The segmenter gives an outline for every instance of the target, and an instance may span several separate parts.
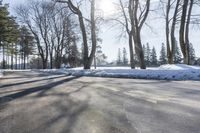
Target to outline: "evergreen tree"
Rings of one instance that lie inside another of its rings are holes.
[[[126,48],[123,48],[123,65],[128,65],[128,61]]]
[[[149,67],[151,64],[151,50],[148,42],[146,45],[146,65]]]
[[[177,40],[175,44],[175,49],[173,59],[175,64],[180,64],[182,60],[182,56],[180,50],[180,49],[177,44]]]
[[[189,45],[189,54],[190,60],[190,64],[194,64],[193,63],[195,60],[196,55],[195,54],[195,49],[193,48],[193,44],[191,42]]]
[[[34,38],[28,29],[24,26],[23,25],[20,29],[20,52],[19,50],[22,60],[23,58],[23,69],[27,68],[26,67],[26,64],[28,61],[30,55],[32,55],[35,51],[35,49]]]
[[[6,68],[5,63],[5,54],[6,50],[4,49],[8,48],[7,51],[8,52],[10,52],[11,56],[11,60],[12,66],[13,68],[13,54],[15,53],[14,46],[14,45],[17,41],[19,36],[18,27],[17,23],[15,22],[15,18],[11,16],[9,16],[8,5],[2,5],[2,2],[0,5],[0,47],[2,47],[3,53],[3,69],[5,69]]]
[[[120,47],[118,50],[117,63],[117,65],[121,65],[122,63],[122,55]]]
[[[151,51],[151,56],[150,54],[151,59],[150,57],[151,65],[153,66],[157,66],[158,65],[157,54],[154,46]]]
[[[0,47],[2,47],[3,56],[2,67],[4,69],[6,68],[5,53],[5,46],[6,48],[5,44],[7,43],[5,43],[8,39],[7,34],[8,36],[9,31],[7,30],[8,28],[8,23],[9,17],[8,6],[4,5],[3,6],[1,2],[0,7]]]
[[[160,53],[159,62],[161,65],[166,64],[167,64],[167,55],[165,45],[163,42],[162,45]]]
[[[145,63],[147,66],[147,50],[145,45],[143,43],[143,50]]]
[[[97,45],[96,53],[95,58],[97,66],[98,65],[102,65],[106,63],[107,56],[103,53],[102,48],[100,45]]]
[[[81,62],[81,54],[78,49],[77,46],[76,42],[76,38],[74,36],[72,43],[69,47],[68,55],[68,59],[67,59],[70,66],[71,67],[75,67],[80,66]]]

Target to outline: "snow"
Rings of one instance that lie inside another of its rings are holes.
[[[181,64],[172,65],[166,64],[168,65],[163,65],[159,67],[155,68],[149,68],[145,70],[137,69],[131,69],[128,67],[100,67],[96,69],[87,70],[83,70],[83,68],[63,69],[59,71],[61,71],[69,73],[74,76],[84,76],[101,77],[105,77],[124,78],[128,78],[147,79],[168,80],[200,80],[200,67],[196,66],[192,66]]]
[[[159,67],[149,68],[145,70],[142,70],[138,68],[136,69],[130,69],[130,67],[99,67],[96,69],[92,68],[91,70],[83,70],[83,68],[82,67],[76,68],[69,68],[55,69],[49,70],[51,69],[43,70],[31,70],[33,71],[45,73],[60,74],[70,75],[75,76],[82,76],[101,77],[121,78],[128,78],[147,79],[166,80],[200,80],[200,67],[198,66],[192,66],[181,64],[176,64],[172,65],[166,64],[168,65],[163,65]],[[0,69],[0,76],[2,76],[2,72]],[[28,71],[32,71],[30,70],[25,70]]]
[[[200,71],[200,67],[196,66],[191,66],[183,64],[178,64],[174,65],[173,63],[172,65],[166,64],[168,65],[163,65],[159,67],[159,70],[198,70],[199,69]]]

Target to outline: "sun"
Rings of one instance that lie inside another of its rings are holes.
[[[115,7],[113,3],[113,0],[101,0],[100,3],[100,7],[99,5],[100,8],[103,12],[105,16],[108,16],[114,13],[115,9]]]

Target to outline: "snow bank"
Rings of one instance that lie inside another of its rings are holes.
[[[44,73],[58,74],[63,74],[70,75],[70,73],[69,72],[64,70],[65,69],[39,69],[41,70],[36,69],[31,71],[34,71]]]
[[[158,68],[160,70],[200,70],[200,67],[198,66],[191,66],[183,64],[175,64],[177,65],[173,64],[171,65],[169,64],[165,65],[163,65]]]
[[[176,64],[178,65],[163,65],[159,67],[155,68],[149,68],[145,70],[137,69],[131,69],[128,67],[99,67],[96,69],[87,70],[83,70],[83,68],[79,67],[80,68],[67,69],[65,68],[61,69],[57,69],[49,70],[51,69],[43,70],[31,70],[33,71],[47,73],[58,74],[62,74],[76,76],[83,76],[100,77],[127,78],[146,79],[168,80],[200,80],[200,67],[198,66],[192,66],[180,64]],[[2,72],[0,70],[0,76],[2,76]]]
[[[185,65],[181,64],[176,64],[178,65],[163,65],[157,68],[149,68],[146,70],[135,69],[133,70],[127,67],[106,67],[102,67],[95,69],[88,70],[84,70],[81,68],[67,69],[63,69],[59,71],[62,71],[67,72],[74,76],[87,76],[102,77],[106,77],[125,78],[130,78],[145,79],[149,79],[168,80],[200,80],[200,67],[194,66]]]

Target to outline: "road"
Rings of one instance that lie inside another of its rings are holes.
[[[112,78],[77,77],[68,76],[60,74],[54,75],[26,71],[28,72],[12,72],[5,74],[7,75],[0,80],[0,133],[200,133],[200,81],[168,81],[146,80]]]

